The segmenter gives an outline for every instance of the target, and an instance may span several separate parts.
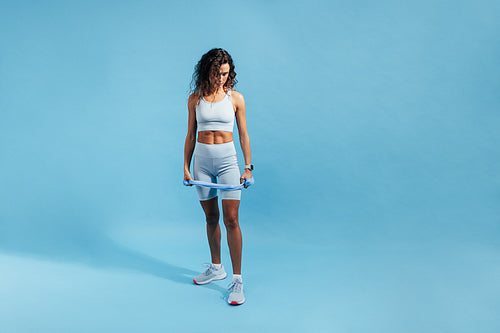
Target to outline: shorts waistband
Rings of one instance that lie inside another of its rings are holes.
[[[228,142],[220,144],[207,144],[196,142],[194,150],[194,154],[201,157],[212,158],[220,158],[229,156],[236,155],[236,150],[233,141]]]

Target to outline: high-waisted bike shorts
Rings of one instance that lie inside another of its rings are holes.
[[[205,144],[196,142],[193,155],[193,176],[195,180],[224,184],[236,185],[240,184],[240,172],[236,152],[233,141],[221,144]],[[208,200],[217,196],[217,189],[198,186],[196,186],[197,191],[200,201]],[[241,200],[241,190],[221,190],[221,199]]]

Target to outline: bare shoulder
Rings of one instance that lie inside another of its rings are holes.
[[[194,108],[196,105],[198,101],[198,93],[195,92],[190,95],[188,101],[188,108]]]
[[[244,98],[242,94],[235,90],[232,90],[231,93],[232,98],[233,98],[239,101],[244,101]]]
[[[231,95],[233,102],[233,104],[238,108],[244,108],[245,104],[245,102],[244,98],[242,94],[234,90],[231,91]]]

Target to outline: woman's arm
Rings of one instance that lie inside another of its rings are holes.
[[[196,133],[197,127],[195,110],[196,106],[197,99],[194,93],[189,97],[188,104],[188,113],[189,111],[188,120],[188,129],[185,142],[184,151],[184,180],[188,180],[192,179],[190,172],[190,166],[193,153],[195,145],[196,137]]]
[[[248,134],[246,118],[245,109],[245,103],[243,95],[233,90],[232,96],[235,106],[236,118],[239,134],[240,145],[244,156],[245,165],[253,164],[251,162],[251,152],[249,134]],[[249,169],[245,169],[243,175],[241,176],[240,183],[243,183],[244,179],[252,178],[252,173]]]

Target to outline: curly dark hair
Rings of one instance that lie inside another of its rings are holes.
[[[223,87],[226,92],[237,84],[235,68],[232,58],[228,52],[221,48],[214,48],[203,55],[195,67],[191,83],[191,93],[198,93],[198,99],[204,96],[209,95],[215,92],[216,87],[210,85],[210,78],[215,79],[219,74],[220,66],[224,64],[229,64],[230,68],[227,80]],[[216,80],[212,80],[213,83]]]

